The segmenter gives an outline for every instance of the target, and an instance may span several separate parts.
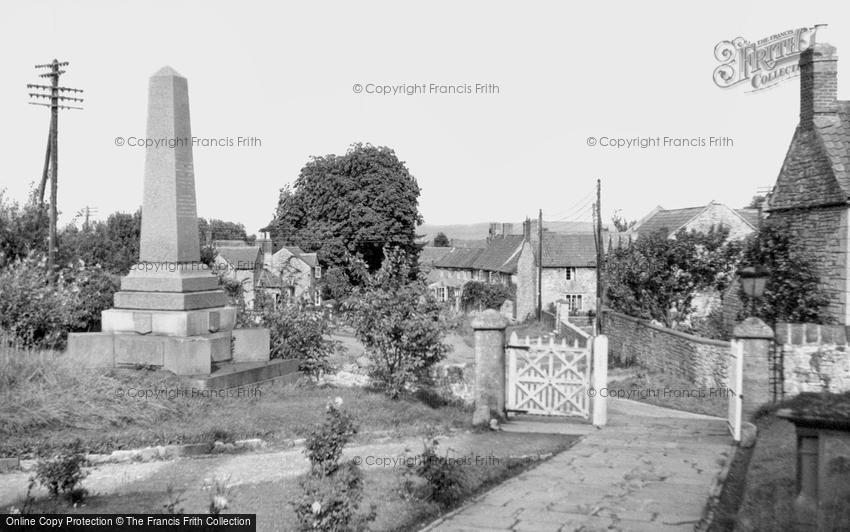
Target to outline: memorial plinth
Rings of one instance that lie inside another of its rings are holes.
[[[200,253],[187,80],[168,66],[151,76],[148,97],[147,139],[151,140],[146,149],[139,263],[121,281],[120,291],[114,294],[114,308],[102,312],[102,333],[70,334],[67,351],[89,366],[160,366],[182,375],[209,376],[217,365],[228,362],[269,362],[268,334],[241,332],[242,336],[261,339],[251,343],[251,352],[234,346],[233,331],[236,319],[236,308],[225,305],[227,300],[217,277],[200,260]]]

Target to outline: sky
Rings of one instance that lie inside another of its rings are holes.
[[[382,1],[267,2],[169,1],[137,2],[111,1],[7,1],[0,5],[0,54],[5,69],[0,82],[0,190],[21,201],[41,174],[49,118],[47,108],[28,105],[26,83],[40,83],[34,65],[57,58],[71,62],[61,85],[85,89],[83,109],[60,112],[59,210],[65,223],[86,205],[97,210],[97,219],[116,211],[132,212],[141,204],[145,149],[128,145],[127,138],[144,138],[148,77],[169,64],[188,79],[193,135],[198,138],[257,138],[253,146],[194,148],[198,216],[241,222],[253,234],[272,219],[281,187],[293,182],[309,157],[343,152],[355,141],[392,147],[421,187],[420,210],[427,224],[517,221],[543,210],[545,219],[589,220],[596,179],[602,180],[603,217],[607,220],[617,209],[630,220],[640,218],[657,205],[669,208],[703,205],[713,200],[742,208],[759,189],[773,185],[799,117],[799,78],[784,81],[771,90],[751,93],[741,86],[723,89],[713,82],[715,45],[740,36],[753,42],[790,29],[829,23],[828,40],[841,53],[850,49],[850,8],[846,2],[567,2],[435,1],[419,3]],[[727,146],[624,148],[601,146],[604,139],[728,137]],[[839,99],[850,99],[850,68],[839,61]],[[377,94],[378,86],[425,85],[424,93]],[[471,87],[472,94],[443,94],[442,86]]]

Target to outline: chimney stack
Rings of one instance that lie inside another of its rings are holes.
[[[815,33],[809,48],[802,52],[799,59],[801,96],[800,119],[801,125],[811,127],[815,118],[822,117],[832,117],[837,118],[838,109],[837,96],[837,66],[838,58],[836,48],[824,41],[826,24],[815,25]]]
[[[523,223],[523,234],[524,240],[530,242],[531,240],[531,220],[527,217]]]

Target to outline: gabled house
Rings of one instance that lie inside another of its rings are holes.
[[[420,271],[425,274],[429,273],[433,268],[435,263],[451,251],[452,247],[445,247],[425,246],[421,248],[418,259],[418,263]]]
[[[838,101],[837,96],[837,81],[838,59],[835,47],[825,42],[815,42],[800,55],[800,104],[799,121],[772,191],[766,202],[766,210],[769,219],[779,219],[788,225],[802,251],[810,257],[821,286],[829,300],[826,310],[828,316],[845,325],[850,324],[850,262],[848,258],[850,239],[848,224],[850,217],[850,101]]]
[[[435,261],[431,270],[427,276],[428,287],[439,301],[450,302],[453,309],[457,311],[461,310],[461,297],[464,284],[473,279],[473,264],[478,256],[484,251],[480,248],[449,248],[448,252],[439,259]]]
[[[216,255],[214,261],[214,268],[217,274],[224,280],[230,280],[239,284],[242,288],[243,300],[247,308],[253,308],[255,296],[255,287],[263,267],[263,255],[260,246],[253,246],[244,245],[240,246],[223,246],[216,248]]]
[[[538,256],[540,247],[538,238],[530,238],[524,242],[518,259],[517,282],[516,318],[521,321],[536,314],[538,299],[538,274],[542,278],[540,297],[544,311],[552,305],[566,307],[571,313],[584,314],[596,310],[596,271],[597,265],[595,236],[591,233],[556,233],[544,232],[542,244],[542,263]],[[603,243],[607,237],[603,232]]]
[[[635,224],[629,232],[635,236],[649,235],[662,230],[666,232],[669,238],[673,238],[679,230],[705,232],[709,231],[713,227],[724,227],[729,229],[729,239],[733,240],[742,239],[757,229],[759,213],[754,209],[733,209],[723,204],[711,201],[708,205],[696,207],[677,209],[665,209],[659,206],[654,209]],[[613,243],[613,246],[623,242],[619,239]]]
[[[272,254],[268,260],[266,268],[280,279],[282,300],[292,302],[298,301],[318,305],[322,302],[319,284],[322,277],[322,270],[319,264],[316,253],[306,253],[297,246],[285,246]]]

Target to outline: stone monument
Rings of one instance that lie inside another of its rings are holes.
[[[269,362],[269,332],[265,329],[234,329],[237,309],[226,305],[226,297],[215,274],[200,261],[200,253],[187,80],[168,66],[151,76],[149,87],[147,127],[147,139],[160,142],[146,147],[140,252],[140,260],[122,280],[120,290],[114,296],[114,308],[102,312],[102,333],[79,333],[69,335],[68,352],[79,357],[87,366],[159,366],[181,375],[210,376],[218,366],[227,363],[251,362],[255,371],[258,363]],[[229,379],[225,384],[239,384],[276,377],[291,370],[290,365],[276,370],[255,372],[246,379]],[[238,373],[231,366],[226,374]]]

